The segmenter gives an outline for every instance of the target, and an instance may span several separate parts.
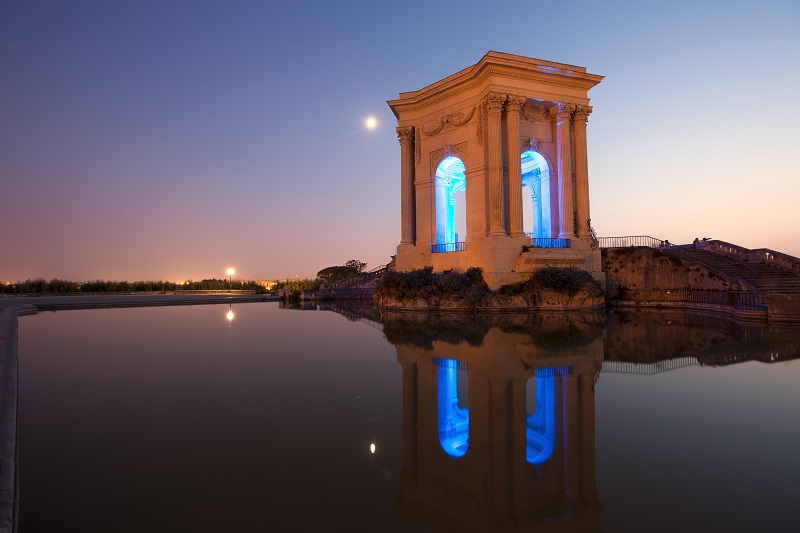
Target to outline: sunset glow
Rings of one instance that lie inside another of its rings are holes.
[[[732,112],[752,108],[755,101],[792,102],[800,79],[796,53],[800,48],[800,3],[772,2],[757,5],[676,0],[648,11],[579,0],[564,8],[586,24],[572,32],[557,24],[539,24],[532,38],[530,16],[488,16],[486,5],[406,2],[400,15],[391,4],[373,3],[368,10],[349,5],[313,9],[287,2],[276,12],[269,3],[247,3],[224,9],[180,9],[174,5],[72,1],[55,3],[7,2],[0,16],[0,66],[0,179],[4,201],[0,225],[8,229],[0,262],[0,279],[139,280],[216,278],[230,260],[240,279],[311,278],[322,268],[356,258],[373,268],[390,262],[400,239],[400,156],[395,117],[386,102],[464,69],[492,50],[584,67],[606,79],[588,93],[594,109],[586,126],[592,224],[599,236],[648,235],[680,244],[707,236],[754,249],[764,247],[799,257],[800,185],[792,148],[800,143],[800,106],[784,105],[779,111]],[[531,2],[512,0],[503,10],[530,14]],[[478,20],[481,28],[468,39],[454,38],[453,31],[473,27]],[[437,167],[428,154],[414,154],[418,168]],[[486,140],[472,136],[468,150],[486,150]],[[458,127],[444,121],[441,140]],[[401,39],[412,23],[417,39]],[[487,113],[476,108],[469,128]],[[439,118],[473,110],[453,108]],[[416,124],[422,133],[436,124]],[[467,230],[455,227],[461,242]]]

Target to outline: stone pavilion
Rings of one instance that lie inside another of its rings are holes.
[[[587,92],[604,78],[581,67],[490,51],[478,63],[417,91],[400,93],[399,98],[388,102],[398,121],[397,132],[401,148],[401,241],[397,249],[396,268],[404,272],[432,265],[435,271],[451,270],[463,271],[472,266],[481,267],[488,285],[494,290],[506,283],[524,280],[537,269],[548,265],[585,270],[602,281],[604,277],[590,222],[586,124],[592,110]]]

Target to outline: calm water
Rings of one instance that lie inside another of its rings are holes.
[[[20,318],[20,403],[19,422],[20,532],[329,531],[525,530],[530,531],[797,531],[796,506],[800,475],[800,331],[743,326],[699,315],[648,313],[486,317],[405,315],[374,316],[359,309],[293,310],[266,303],[234,305],[232,321],[225,306],[68,311]]]

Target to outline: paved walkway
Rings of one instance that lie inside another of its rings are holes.
[[[100,294],[100,295],[28,296],[0,296],[0,533],[15,533],[17,529],[18,494],[17,449],[18,314],[34,314],[39,310],[58,310],[104,308],[211,304],[273,301],[279,299],[275,296],[216,294],[190,295],[154,294],[140,295],[118,294]]]
[[[39,310],[55,310],[128,307],[185,305],[277,301],[277,296],[259,295],[243,295],[218,293],[216,294],[147,294],[143,295],[133,294],[38,295],[6,295],[0,296],[0,309],[7,308],[15,308],[32,312]]]
[[[17,504],[17,464],[16,460],[17,430],[17,310],[13,308],[0,308],[0,532],[16,532]]]

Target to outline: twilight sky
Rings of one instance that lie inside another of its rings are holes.
[[[581,66],[606,79],[589,93],[594,108],[588,128],[592,223],[601,237],[646,234],[676,243],[709,236],[752,248],[767,247],[800,257],[800,167],[794,159],[800,145],[800,4],[796,0],[751,2],[733,0],[617,1],[344,1],[37,1],[5,0],[0,6],[0,281],[32,278],[182,280],[224,276],[229,265],[245,280],[312,276],[321,268],[359,258],[371,268],[388,262],[399,241],[399,151],[393,115],[385,103],[403,91],[414,91],[475,63],[490,49]],[[372,114],[379,126],[370,132],[362,124]]]

